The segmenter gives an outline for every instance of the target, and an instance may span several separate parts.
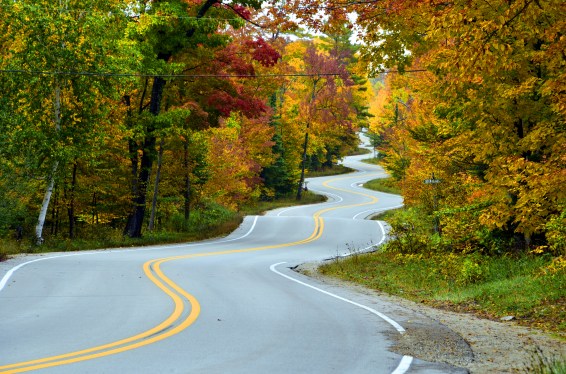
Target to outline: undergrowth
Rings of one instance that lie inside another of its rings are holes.
[[[339,164],[338,165],[334,165],[331,167],[324,167],[318,170],[309,170],[307,174],[306,173],[306,177],[310,178],[313,177],[319,177],[337,175],[349,173],[354,171],[354,170],[343,165]]]
[[[526,363],[524,370],[525,373],[534,374],[566,374],[566,357],[546,357],[541,350],[537,347],[531,355],[530,362]]]
[[[379,178],[381,179],[376,179],[368,181],[369,182],[364,183],[363,187],[376,191],[384,192],[388,193],[397,194],[401,194],[401,190],[398,185],[398,184],[394,179],[390,178]]]
[[[475,254],[427,253],[413,254],[404,254],[392,251],[382,251],[374,253],[354,256],[350,258],[337,260],[320,268],[322,273],[362,284],[371,288],[434,306],[460,311],[471,312],[493,319],[511,315],[520,323],[566,334],[566,297],[564,287],[566,283],[566,272],[554,266],[555,259],[550,256],[521,255],[517,256],[486,256]]]
[[[124,236],[121,228],[113,227],[106,225],[90,225],[81,227],[77,229],[78,236],[72,239],[64,237],[63,235],[47,237],[44,243],[40,247],[34,244],[33,238],[27,236],[21,240],[6,238],[0,240],[0,261],[6,260],[9,256],[21,253],[36,253],[85,250],[125,247],[133,247],[172,243],[190,242],[224,236],[235,230],[241,224],[244,215],[257,215],[269,210],[281,207],[318,203],[324,201],[325,197],[309,192],[304,192],[302,201],[297,201],[294,196],[268,201],[254,202],[242,207],[238,213],[214,204],[210,204],[200,209],[193,209],[187,222],[182,213],[173,214],[166,222],[162,222],[159,228],[153,231],[144,231],[142,238],[131,238]]]

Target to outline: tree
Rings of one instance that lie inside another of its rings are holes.
[[[242,26],[242,21],[234,17],[234,13],[239,17],[244,18],[248,16],[250,9],[259,9],[262,1],[252,0],[243,0],[225,5],[217,0],[209,0],[191,5],[179,0],[154,2],[149,10],[140,10],[140,21],[132,34],[139,40],[143,42],[157,59],[148,62],[149,66],[156,67],[161,71],[172,69],[183,71],[189,67],[183,64],[181,57],[189,51],[199,54],[205,49],[226,46],[229,40],[228,35],[219,31],[229,23],[233,27]],[[133,186],[132,211],[129,216],[125,231],[128,236],[135,237],[141,236],[142,224],[145,214],[147,189],[155,156],[156,128],[154,121],[150,117],[142,130],[142,138],[137,142],[130,142],[132,161],[132,174],[137,174]],[[154,117],[159,116],[165,92],[166,80],[159,75],[152,79],[148,104],[144,104],[145,94],[140,100],[142,111],[146,109]],[[230,99],[230,93],[218,91],[215,96],[208,98],[208,107],[218,107],[218,113],[226,116],[234,108],[241,106],[243,102]],[[268,62],[270,58],[259,52],[268,48],[259,40],[255,50],[256,58]],[[227,100],[228,107],[219,108]]]
[[[227,207],[235,209],[243,203],[260,196],[260,176],[261,168],[272,163],[271,142],[273,135],[273,128],[263,119],[248,119],[241,115],[234,113],[218,128],[210,129],[207,164],[209,168],[210,177],[204,187],[205,195]]]
[[[128,53],[127,45],[122,43],[121,34],[125,26],[123,9],[116,3],[110,1],[98,2],[77,2],[70,0],[63,3],[37,2],[32,5],[16,2],[3,5],[3,13],[10,23],[1,23],[5,49],[0,64],[5,71],[1,77],[6,96],[10,98],[3,109],[10,116],[16,116],[17,120],[2,122],[3,133],[9,136],[8,147],[2,147],[2,153],[14,160],[13,171],[30,172],[43,179],[45,191],[35,231],[36,240],[39,245],[43,240],[43,228],[52,193],[59,178],[64,173],[67,166],[71,165],[71,174],[76,176],[74,164],[77,159],[93,159],[96,139],[104,135],[97,124],[108,112],[108,107],[102,98],[113,96],[116,91],[109,78],[94,78],[82,72],[96,73],[102,65],[111,71],[121,60],[122,53]],[[85,6],[90,10],[84,13]],[[69,233],[73,235],[72,225]]]
[[[519,1],[471,2],[457,1],[452,3],[418,2],[411,10],[401,1],[384,1],[391,11],[366,20],[373,29],[388,30],[386,26],[407,19],[420,22],[400,30],[403,41],[414,41],[404,46],[411,51],[411,60],[416,63],[411,69],[419,73],[409,75],[404,86],[414,100],[407,117],[411,121],[408,134],[395,133],[401,138],[417,142],[409,149],[410,169],[404,174],[412,177],[433,171],[443,179],[445,223],[444,233],[453,235],[463,242],[475,242],[487,247],[485,231],[502,240],[514,242],[517,248],[545,244],[543,235],[549,221],[555,222],[564,210],[564,149],[556,144],[564,143],[564,96],[562,92],[565,68],[563,61],[564,41],[559,30],[565,26],[563,1]],[[425,187],[414,182],[406,191],[409,196],[425,195]],[[399,71],[406,67],[407,58],[399,58]]]
[[[281,115],[281,120],[287,129],[286,134],[291,133],[296,136],[302,132],[304,137],[300,143],[300,158],[301,162],[300,175],[297,191],[297,199],[301,199],[308,156],[320,154],[326,156],[333,147],[340,145],[344,139],[339,137],[349,133],[353,134],[354,110],[352,105],[353,100],[351,88],[353,84],[344,62],[340,58],[336,50],[332,50],[327,54],[318,51],[314,43],[296,42],[289,45],[285,54],[290,66],[299,71],[303,71],[308,75],[301,81],[294,82],[286,92]],[[295,147],[299,144],[295,138]]]

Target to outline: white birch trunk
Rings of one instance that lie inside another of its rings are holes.
[[[54,161],[48,185],[44,195],[44,197],[40,211],[37,224],[35,230],[36,244],[41,245],[44,240],[42,236],[45,220],[49,206],[50,201],[54,187],[56,174],[58,167],[58,161]],[[56,77],[55,84],[54,111],[54,120],[56,131],[59,132],[61,128],[61,120],[60,116],[61,108],[61,91],[59,81]]]
[[[45,221],[50,201],[54,187],[55,181],[55,175],[58,166],[58,162],[55,162],[53,166],[52,172],[48,186],[44,196],[43,202],[40,211],[39,215],[38,222],[35,229],[36,243],[37,245],[41,245],[43,243],[43,239],[42,234]]]

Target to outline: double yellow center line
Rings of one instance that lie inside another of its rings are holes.
[[[331,187],[327,184],[338,179],[348,179],[346,178],[337,178],[323,183],[326,187],[371,198],[370,202],[358,204],[328,208],[320,210],[314,213],[313,217],[315,225],[313,232],[307,238],[294,242],[250,248],[189,254],[156,259],[144,263],[143,268],[145,275],[160,289],[171,298],[174,304],[174,310],[163,322],[150,329],[130,337],[106,344],[64,354],[0,366],[0,373],[18,373],[75,363],[120,353],[148,345],[168,338],[181,332],[195,322],[199,315],[201,309],[198,300],[192,295],[188,293],[164,274],[161,268],[162,264],[173,261],[192,258],[224,255],[260,251],[302,245],[318,240],[322,236],[324,229],[324,221],[321,215],[329,211],[338,209],[372,204],[377,202],[377,198],[366,194]],[[190,311],[184,318],[185,311]]]

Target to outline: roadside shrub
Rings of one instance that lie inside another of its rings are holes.
[[[552,216],[546,224],[545,226],[546,230],[546,238],[549,247],[552,252],[556,255],[566,255],[566,210],[562,210],[561,214],[559,215]]]
[[[446,244],[441,237],[437,236],[431,241],[432,224],[432,220],[423,215],[419,209],[414,207],[406,207],[408,208],[396,210],[388,219],[391,229],[389,233],[391,239],[386,245],[386,250],[395,251],[408,254],[426,251],[437,251],[445,249]]]
[[[181,232],[186,231],[188,225],[185,219],[184,214],[178,213],[174,213],[170,218],[167,225],[169,229],[175,232]]]
[[[462,285],[466,285],[476,283],[484,279],[485,275],[483,270],[479,263],[473,258],[473,257],[469,256],[463,259],[458,277],[457,282]]]

